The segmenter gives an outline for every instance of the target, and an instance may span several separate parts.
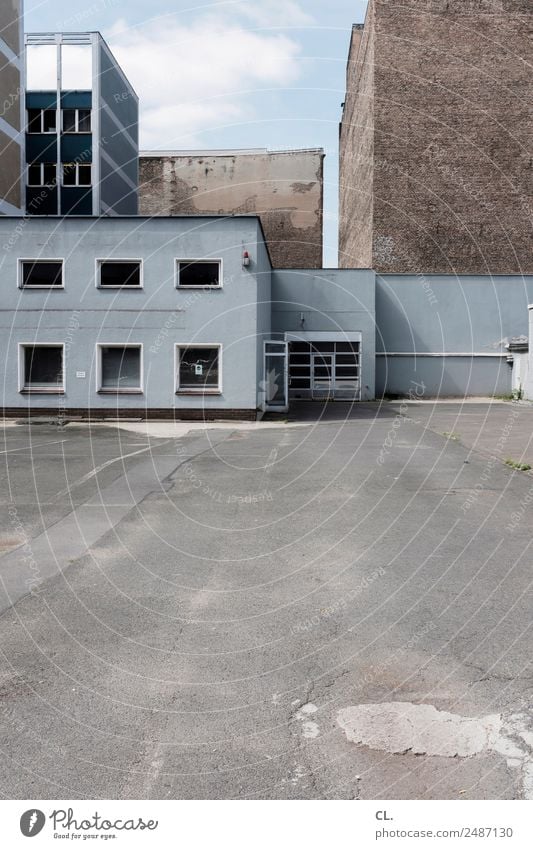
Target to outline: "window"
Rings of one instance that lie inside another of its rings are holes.
[[[112,392],[137,393],[142,392],[142,345],[99,345],[99,351],[98,392]]]
[[[55,344],[53,345],[21,345],[21,391],[36,392],[64,392],[63,355],[63,345]]]
[[[38,163],[28,166],[28,186],[43,187],[54,187],[57,182],[57,167],[55,163]]]
[[[221,288],[222,284],[221,265],[221,260],[177,260],[177,287],[190,288]]]
[[[98,267],[97,285],[102,288],[142,288],[142,262],[138,260],[99,260]]]
[[[56,123],[56,118],[57,114],[55,109],[28,109],[28,133],[32,134],[51,133],[56,133],[57,126]]]
[[[177,346],[177,392],[221,393],[221,345],[197,345],[195,346]]]
[[[63,264],[62,260],[21,260],[20,264],[19,283],[20,288],[44,288],[46,289],[63,287]]]
[[[69,163],[63,165],[63,186],[91,186],[92,182],[92,166],[89,164]]]
[[[64,109],[62,113],[63,127],[63,133],[91,133],[91,109]]]

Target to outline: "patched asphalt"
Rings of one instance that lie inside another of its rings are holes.
[[[533,684],[531,618],[533,476],[505,467],[506,456],[528,460],[532,409],[521,405],[405,405],[331,405],[315,423],[316,408],[305,406],[276,427],[218,428],[162,437],[108,426],[38,424],[6,427],[3,433],[0,650],[1,785],[4,798],[460,798],[519,798],[526,793],[520,758],[486,747],[469,757],[390,751],[348,739],[339,720],[349,708],[384,703],[424,704],[463,718],[501,717],[505,727],[530,728]]]

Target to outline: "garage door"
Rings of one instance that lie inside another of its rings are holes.
[[[291,341],[289,348],[289,397],[294,400],[300,399],[331,400],[360,400],[361,388],[360,374],[361,362],[360,343],[347,341]]]

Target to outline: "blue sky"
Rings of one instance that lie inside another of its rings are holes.
[[[25,31],[102,31],[141,98],[141,147],[147,149],[266,147],[273,149],[323,147],[326,151],[325,220],[325,265],[336,265],[338,127],[345,90],[345,71],[351,24],[363,20],[367,0],[305,0],[243,0],[194,4],[175,0],[26,0]]]

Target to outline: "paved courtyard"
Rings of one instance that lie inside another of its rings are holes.
[[[0,784],[4,798],[377,798],[533,798],[532,552],[533,475],[507,468],[504,459],[533,463],[532,407],[508,403],[300,406],[283,420],[254,425],[145,423],[101,424],[7,423],[2,432],[2,519],[0,538]]]

